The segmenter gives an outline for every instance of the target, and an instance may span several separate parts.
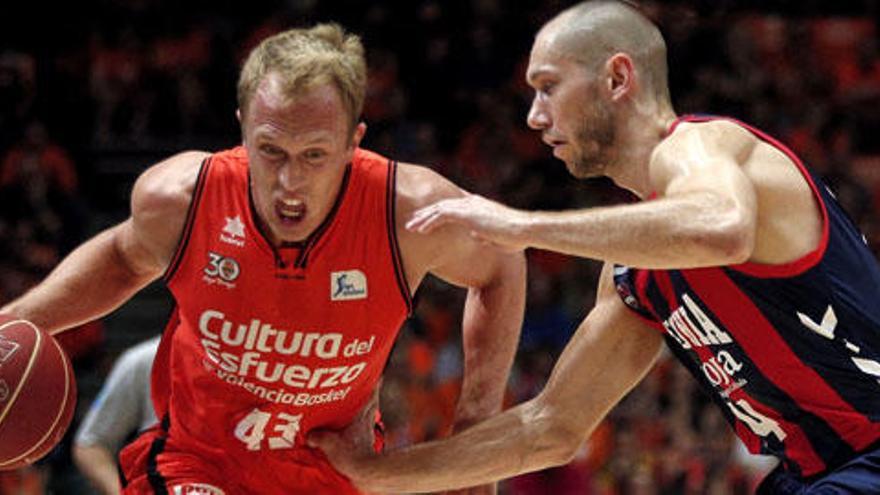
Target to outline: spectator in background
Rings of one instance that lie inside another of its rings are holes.
[[[80,470],[97,490],[103,495],[117,495],[120,490],[116,455],[123,444],[133,433],[143,431],[157,422],[150,396],[150,374],[160,338],[156,336],[129,349],[116,362],[100,392],[91,405],[87,415],[77,430],[73,450],[73,459]]]
[[[73,246],[78,239],[82,228],[82,213],[78,196],[78,177],[75,165],[65,149],[51,141],[44,124],[39,121],[32,121],[25,128],[23,138],[4,155],[0,164],[0,211],[7,220],[19,228],[28,228],[34,231],[33,237],[52,245],[56,245],[63,251]],[[58,261],[55,256],[45,262],[47,269]]]

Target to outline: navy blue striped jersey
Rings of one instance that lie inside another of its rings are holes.
[[[757,137],[784,152],[808,180],[823,213],[822,243],[812,252],[791,263],[776,265],[745,263],[739,265],[677,270],[647,270],[615,265],[614,278],[617,291],[627,306],[663,333],[671,352],[686,366],[721,409],[750,452],[778,456],[786,469],[807,476],[822,473],[842,464],[880,439],[880,268],[862,236],[830,192],[789,149],[763,132],[737,121]],[[702,122],[722,117],[686,116],[675,122]]]

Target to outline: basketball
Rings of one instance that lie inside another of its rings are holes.
[[[68,358],[54,338],[28,321],[0,315],[0,470],[10,470],[31,464],[49,452],[62,438],[72,418],[76,395],[76,387],[73,371]]]

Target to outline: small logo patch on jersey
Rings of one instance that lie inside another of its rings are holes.
[[[226,223],[220,234],[220,240],[225,243],[234,245],[240,247],[244,247],[245,235],[245,226],[239,214],[234,217],[226,217],[225,220]]]
[[[641,308],[637,298],[633,295],[630,289],[625,283],[616,284],[616,289],[619,295],[625,304],[631,308],[636,310],[640,310]]]
[[[0,403],[5,402],[8,398],[10,394],[9,386],[7,384],[5,380],[0,379]]]
[[[241,272],[241,268],[237,261],[230,257],[223,256],[213,252],[208,252],[208,265],[203,269],[204,274],[203,279],[207,284],[219,284],[231,289],[235,287],[234,281],[238,278]]]
[[[183,484],[174,485],[172,489],[174,495],[225,495],[225,492],[221,489],[215,486],[201,483],[185,483]]]
[[[359,269],[349,270],[336,272],[332,272],[330,278],[330,297],[331,301],[341,301],[363,299],[367,298],[367,279],[364,273]]]

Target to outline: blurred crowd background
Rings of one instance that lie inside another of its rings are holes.
[[[539,25],[573,2],[524,0],[414,1],[353,1],[279,0],[262,2],[139,0],[93,0],[52,5],[20,5],[27,15],[4,18],[0,32],[0,270],[0,304],[36,284],[67,252],[87,237],[127,216],[129,188],[140,171],[163,157],[185,149],[219,150],[236,145],[240,136],[235,114],[235,86],[239,65],[249,49],[263,37],[292,26],[333,19],[364,37],[371,75],[364,117],[369,127],[364,146],[401,160],[428,164],[470,190],[527,209],[562,209],[627,201],[630,197],[603,181],[575,182],[524,123],[532,93],[522,81],[530,45]],[[643,8],[660,24],[669,44],[671,90],[678,113],[721,113],[749,122],[788,144],[828,183],[865,234],[875,252],[880,252],[880,75],[879,5],[871,0],[828,5],[824,2],[704,2],[642,2]],[[600,425],[571,465],[504,481],[500,491],[510,494],[750,494],[758,477],[773,463],[745,455],[722,418],[679,364],[665,356],[642,384]],[[435,438],[449,431],[460,378],[460,312],[464,291],[430,280],[418,293],[416,314],[403,329],[384,383],[383,408],[391,446]],[[528,399],[540,390],[564,343],[593,303],[598,263],[530,250],[528,308],[519,351],[509,388],[509,404]],[[74,430],[119,352],[162,330],[170,305],[163,288],[153,285],[117,313],[62,337],[74,358],[81,391]],[[47,460],[28,470],[0,475],[0,494],[93,493],[71,464],[68,439]]]

